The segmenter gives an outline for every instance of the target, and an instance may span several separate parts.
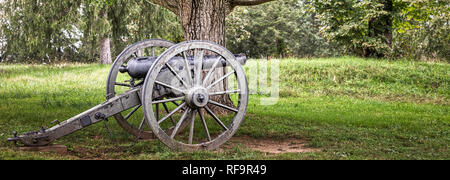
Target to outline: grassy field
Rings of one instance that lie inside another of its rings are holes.
[[[250,96],[250,102],[246,118],[235,136],[262,139],[281,140],[291,138],[306,140],[307,147],[319,150],[314,152],[273,154],[255,151],[243,145],[238,145],[218,151],[184,152],[172,152],[157,140],[133,142],[134,138],[121,129],[114,121],[108,122],[113,134],[110,138],[102,122],[55,141],[68,146],[68,154],[28,152],[17,151],[14,145],[5,141],[10,136],[12,131],[25,132],[39,129],[42,125],[51,126],[50,122],[56,119],[62,121],[105,101],[105,84],[109,66],[93,64],[25,65],[16,65],[0,64],[0,159],[446,159],[450,159],[450,103],[450,64],[439,63],[361,59],[351,57],[323,59],[280,59],[280,98],[277,104],[270,106],[260,105],[260,98],[266,96],[255,94]],[[245,67],[256,66],[258,60],[250,60]]]

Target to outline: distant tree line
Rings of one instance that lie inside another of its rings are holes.
[[[354,55],[364,57],[387,58],[401,58],[450,61],[450,5],[449,0],[333,0],[284,0],[253,7],[243,7],[236,10],[228,20],[227,33],[227,44],[229,48],[238,51],[244,51],[252,57],[268,56],[281,57],[315,57],[349,55]]]
[[[279,0],[262,5],[249,7],[236,7],[226,20],[226,47],[236,53],[242,52],[253,58],[268,57],[323,57],[347,55],[381,58],[402,58],[450,61],[450,3],[445,0],[343,0],[336,1],[321,0]],[[0,4],[0,52],[3,62],[50,62],[61,61],[109,63],[128,44],[148,38],[161,38],[177,42],[184,41],[183,30],[179,18],[169,10],[160,7],[147,0],[128,1],[124,0],[82,0],[78,1],[34,0],[2,0]]]
[[[110,63],[114,56],[121,52],[124,47],[137,41],[150,38],[161,38],[179,42],[183,39],[182,30],[175,15],[167,10],[145,0],[82,0],[76,1],[62,0],[4,0],[0,5],[0,14],[4,17],[0,22],[0,39],[6,39],[6,42],[0,49],[4,61],[19,62],[51,62],[58,61],[89,62],[99,62],[102,55],[107,54],[114,55],[105,60],[101,63]],[[106,45],[109,52],[104,52]]]
[[[343,48],[343,53],[348,53],[366,57],[382,57],[424,59],[443,59],[450,60],[450,4],[448,0],[344,0],[338,1],[316,0],[310,0],[311,6],[313,12],[317,13],[321,24],[321,34],[334,44]]]

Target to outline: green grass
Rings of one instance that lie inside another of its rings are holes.
[[[0,64],[0,159],[450,159],[450,108],[449,104],[450,88],[450,64],[438,63],[362,59],[350,57],[323,59],[280,59],[280,98],[277,104],[272,106],[260,106],[260,101],[265,95],[251,95],[246,118],[235,136],[245,136],[276,139],[297,138],[306,140],[309,147],[320,149],[320,151],[305,153],[290,153],[275,155],[253,151],[243,145],[239,145],[222,151],[173,152],[157,140],[133,142],[134,138],[121,129],[114,121],[108,122],[114,136],[110,138],[102,122],[57,140],[56,144],[65,144],[70,152],[63,156],[53,153],[20,152],[10,143],[5,142],[13,130],[20,132],[36,130],[43,126],[51,126],[50,122],[54,120],[63,121],[104,101],[106,77],[110,66],[91,64],[33,65],[18,65]],[[246,69],[256,66],[257,60],[251,60],[246,64]]]

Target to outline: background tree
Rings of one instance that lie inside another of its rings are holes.
[[[322,25],[322,31],[323,35],[338,46],[342,46],[345,51],[366,57],[383,57],[390,56],[392,41],[392,19],[394,10],[392,0],[347,0],[339,1],[313,0],[311,8],[317,13]]]
[[[309,9],[309,3],[305,1],[293,0],[285,0],[275,3],[269,3],[258,6],[246,7],[238,7],[227,17],[227,47],[233,52],[245,52],[247,56],[257,58],[262,56],[281,57],[316,57],[333,56],[337,52],[336,47],[331,46],[326,39],[319,35],[320,23],[316,17],[315,13]]]
[[[93,22],[88,26],[94,26],[95,33],[98,37],[99,42],[98,43],[99,47],[100,63],[103,64],[112,64],[111,51],[111,43],[112,29],[110,21],[113,17],[109,17],[109,13],[113,8],[113,4],[120,4],[124,5],[121,0],[88,0],[85,4],[85,11],[92,15],[86,17],[90,18],[94,18],[89,22]],[[127,9],[126,5],[122,8]]]
[[[371,18],[368,23],[368,33],[370,38],[381,39],[387,46],[388,52],[383,51],[376,48],[366,48],[364,56],[368,56],[383,57],[387,56],[392,48],[393,29],[392,24],[393,26],[393,15],[394,11],[393,4],[393,0],[378,0],[376,6],[375,4],[376,10],[381,10],[382,13],[377,16]]]
[[[114,41],[125,43],[123,44],[115,44],[116,49],[121,51],[129,44],[144,40],[144,39],[157,38],[169,40],[175,42],[182,42],[184,37],[182,28],[178,17],[167,9],[152,3],[147,0],[137,0],[132,3],[129,9],[128,16],[129,18],[125,20],[122,15],[115,14],[116,18],[114,19],[122,20],[121,26],[126,26],[126,34],[120,33],[114,33]],[[127,38],[120,41],[122,36],[126,36]]]
[[[108,44],[104,39],[109,39],[110,46],[105,45],[102,47],[110,47],[111,58],[107,58],[109,62],[128,45],[140,40],[150,38],[162,38],[178,42],[183,40],[182,28],[176,16],[169,11],[145,0],[128,1],[122,0],[86,0],[73,2],[69,1],[59,1],[51,0],[45,1],[34,0],[30,1],[20,0],[4,0],[0,5],[0,12],[4,12],[4,18],[0,19],[0,38],[6,39],[5,45],[0,47],[1,54],[5,57],[2,61],[13,62],[55,62],[59,61],[94,62],[100,62],[101,44]]]
[[[395,57],[399,58],[403,57],[415,59],[444,59],[449,61],[450,27],[449,19],[450,5],[447,0],[437,0],[433,1],[419,0],[351,0],[337,1],[313,0],[311,9],[319,14],[319,19],[322,24],[322,35],[345,50],[344,54],[351,53],[366,57]]]
[[[5,16],[1,25],[2,34],[7,40],[6,46],[1,47],[4,53],[17,61],[28,61],[37,60],[49,62],[59,59],[66,59],[75,53],[73,46],[74,42],[72,36],[76,30],[72,24],[66,23],[77,21],[78,14],[79,1],[62,1],[50,0],[43,3],[37,0],[9,0],[4,2],[2,9]]]
[[[83,28],[85,36],[82,43],[87,45],[83,49],[90,58],[94,58],[100,56],[100,62],[105,63],[111,63],[111,57],[113,58],[119,53],[128,45],[144,39],[155,38],[161,38],[174,41],[182,41],[181,26],[176,23],[180,21],[167,10],[145,0],[130,1],[124,0],[101,0],[91,1],[87,0],[84,8],[86,13],[83,17]]]
[[[5,6],[5,2],[1,0],[0,1],[0,62],[2,61],[4,52],[3,51],[4,48],[2,47],[5,45],[6,41],[6,39],[4,35],[3,28],[1,28],[1,25],[6,24],[6,18],[4,14],[3,6]]]
[[[443,59],[450,63],[450,5],[447,1],[443,0],[429,1],[419,0],[417,1],[404,1],[394,2],[398,8],[399,12],[394,19],[394,36],[393,40],[394,52],[395,57],[399,58],[404,57],[414,59],[434,60]]]

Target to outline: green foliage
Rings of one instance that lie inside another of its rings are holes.
[[[438,0],[434,1],[422,0],[349,0],[339,1],[317,0],[310,0],[312,3],[311,9],[318,14],[318,18],[322,24],[321,31],[322,35],[330,41],[343,49],[343,54],[353,54],[366,57],[403,57],[415,59],[445,59],[449,62],[450,52],[450,29],[449,18],[450,6],[447,0]]]
[[[352,53],[361,56],[373,56],[373,54],[381,54],[384,56],[388,56],[391,50],[383,33],[392,33],[392,27],[386,27],[390,25],[383,22],[384,23],[378,23],[380,19],[385,18],[385,16],[391,17],[393,12],[385,9],[387,5],[388,1],[382,0],[375,1],[371,0],[348,0],[340,1],[312,0],[311,9],[315,12],[319,14],[318,17],[322,23],[321,32],[325,38],[327,38],[338,46],[343,48],[343,53],[346,54]],[[375,31],[381,31],[381,33],[375,33]],[[372,21],[374,25],[370,25]]]
[[[51,62],[60,61],[93,62],[97,61],[99,57],[99,39],[106,37],[112,38],[112,54],[117,55],[126,46],[139,40],[150,38],[162,38],[174,41],[179,41],[183,40],[181,25],[174,14],[145,0],[130,1],[122,0],[92,0],[72,1],[66,0],[62,1],[48,0],[43,2],[39,0],[5,0],[0,6],[1,17],[5,17],[0,20],[0,40],[7,39],[6,45],[0,47],[3,62]]]
[[[178,42],[183,40],[183,31],[175,14],[146,0],[129,1],[125,0],[102,0],[84,7],[84,11],[86,15],[82,17],[83,19],[81,28],[85,35],[81,42],[86,45],[82,47],[81,51],[94,61],[99,57],[98,47],[99,39],[106,36],[112,38],[112,56],[117,55],[127,46],[141,40],[153,38],[159,38]]]
[[[13,61],[27,61],[32,60],[47,61],[51,61],[55,59],[62,59],[74,53],[73,48],[75,41],[71,36],[76,30],[73,25],[66,22],[77,22],[78,13],[77,8],[81,3],[78,1],[58,1],[52,0],[45,3],[35,0],[31,1],[27,0],[12,0],[4,2],[1,8],[4,14],[4,18],[1,27],[2,34],[7,40],[7,44],[1,48],[5,56],[9,56]]]
[[[444,59],[448,62],[450,62],[450,4],[446,1],[441,0],[435,1],[416,0],[414,1],[403,1],[397,5],[401,7],[401,13],[398,14],[394,22],[394,26],[396,30],[394,36],[395,40],[394,53],[397,57],[406,57],[414,59]]]
[[[128,15],[129,19],[121,24],[126,26],[128,35],[127,44],[132,43],[146,39],[157,38],[169,40],[175,42],[179,42],[183,41],[184,37],[183,32],[180,21],[176,15],[166,9],[151,3],[147,0],[138,0],[133,2]],[[116,13],[109,16],[116,17],[116,19],[121,19],[126,15],[122,15]],[[116,7],[118,8],[113,9],[120,9],[120,7]]]
[[[227,40],[227,47],[234,52],[245,52],[248,56],[253,57],[267,56],[282,57],[296,56],[297,57],[313,57],[335,55],[334,47],[331,47],[319,34],[319,23],[315,17],[315,13],[311,12],[303,1],[295,0],[286,0],[267,3],[262,5],[249,7],[238,7],[227,17],[227,30],[226,34]]]
[[[226,20],[226,45],[232,52],[245,53],[250,57],[323,57],[341,55],[355,55],[365,57],[382,57],[450,61],[450,5],[447,0],[343,0],[339,1],[319,0],[280,0],[256,6],[236,7]],[[183,31],[178,17],[173,13],[146,0],[83,0],[79,1],[33,0],[5,0],[0,2],[0,57],[2,62],[53,62],[57,61],[96,62],[99,57],[99,42],[106,37],[110,38],[113,58],[126,46],[137,41],[150,38],[160,38],[178,42],[183,41]]]

